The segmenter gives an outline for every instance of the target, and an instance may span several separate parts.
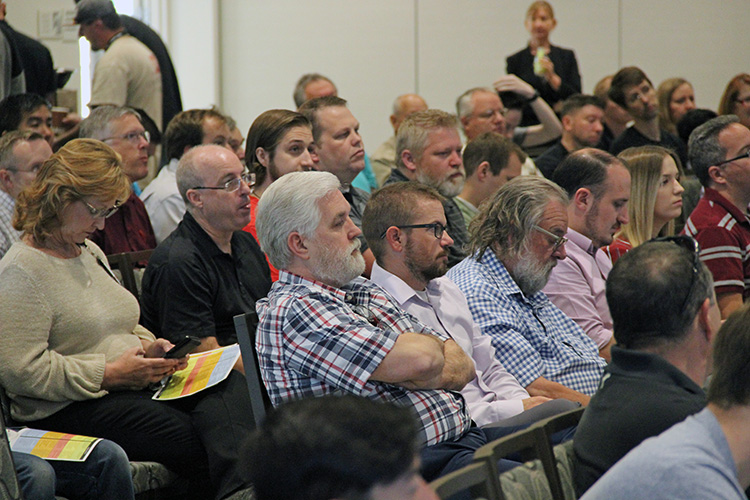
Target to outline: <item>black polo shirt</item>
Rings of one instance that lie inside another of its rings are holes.
[[[606,367],[598,390],[592,398],[577,428],[574,438],[575,464],[574,471],[576,490],[580,496],[616,462],[645,439],[659,434],[675,424],[700,411],[706,406],[706,398],[703,390],[685,374],[660,356],[613,346],[611,363]]]
[[[151,258],[144,274],[141,298],[141,323],[158,337],[164,337],[174,342],[187,334],[201,338],[215,336],[221,346],[237,342],[233,321],[233,315],[255,311],[255,302],[267,295],[271,285],[270,274],[265,257],[258,244],[251,234],[243,231],[236,231],[231,239],[232,255],[224,253],[194,219],[190,213],[186,212],[183,219],[173,233],[158,246]]]

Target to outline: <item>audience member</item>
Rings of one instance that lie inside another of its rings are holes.
[[[608,94],[612,81],[613,75],[608,75],[599,81],[594,88],[593,94],[601,100],[604,104],[604,115],[602,121],[604,130],[599,144],[597,147],[602,150],[609,151],[614,140],[626,130],[628,123],[632,121],[632,118],[625,109],[610,99]]]
[[[505,120],[505,135],[523,148],[528,149],[545,144],[558,138],[562,132],[562,126],[553,109],[541,98],[539,93],[530,85],[515,75],[511,74],[499,78],[493,85],[506,109]],[[519,127],[522,117],[523,110],[525,106],[529,107],[536,117],[539,124]],[[508,100],[514,102],[513,106],[509,106]]]
[[[567,257],[554,268],[543,291],[555,305],[580,326],[583,330],[598,346],[600,355],[609,362],[612,339],[612,321],[605,297],[606,280],[613,263],[599,249],[611,243],[620,226],[628,223],[628,203],[631,192],[631,176],[623,162],[602,150],[586,148],[569,155],[554,172],[552,180],[566,191],[570,199],[567,209],[568,224],[566,252]]]
[[[234,153],[228,149],[217,145],[192,147],[180,160],[175,179],[187,209],[182,221],[171,235],[159,245],[150,259],[143,278],[143,289],[141,297],[142,324],[157,336],[176,342],[186,334],[201,338],[201,345],[195,350],[205,351],[237,342],[233,319],[235,315],[254,312],[256,301],[265,296],[271,284],[266,260],[253,236],[241,230],[250,220],[250,187],[254,182],[254,174],[248,174]]]
[[[25,76],[21,59],[18,49],[9,36],[0,27],[0,99],[4,99],[10,95],[19,94],[26,92]]]
[[[545,1],[535,1],[527,9],[524,25],[531,36],[527,47],[507,58],[506,73],[514,74],[530,84],[537,90],[544,101],[557,110],[560,102],[572,95],[581,92],[581,80],[574,51],[551,45],[549,36],[556,26],[556,19],[551,5]],[[534,124],[534,114],[527,107],[521,126]]]
[[[677,124],[678,135],[682,141],[686,144],[688,143],[690,134],[699,126],[713,118],[718,116],[716,112],[710,109],[699,108],[688,111]]]
[[[744,73],[740,73],[730,80],[722,95],[719,103],[718,112],[719,115],[726,115],[733,114],[739,117],[740,123],[750,128],[750,74]]]
[[[304,102],[317,97],[334,96],[338,96],[338,92],[336,87],[330,79],[318,73],[309,73],[301,76],[296,85],[293,93],[293,97],[296,107],[300,108]]]
[[[88,139],[76,139],[65,145],[43,165],[33,184],[18,196],[14,226],[23,232],[22,240],[13,245],[0,264],[0,383],[9,393],[11,417],[27,426],[62,432],[96,436],[113,440],[123,448],[131,460],[158,461],[179,474],[190,483],[194,498],[222,498],[244,484],[234,472],[240,440],[249,433],[252,412],[245,382],[238,374],[211,388],[174,403],[154,401],[147,386],[186,366],[186,359],[164,359],[164,355],[173,345],[165,339],[157,339],[138,323],[139,310],[136,299],[112,278],[104,253],[86,237],[130,194],[130,182],[118,167],[119,155],[106,144]]]
[[[402,122],[397,135],[397,160],[398,168],[393,170],[386,183],[409,181],[416,181],[434,188],[446,199],[443,204],[447,221],[447,230],[454,242],[449,248],[448,262],[449,268],[461,261],[466,255],[463,248],[468,240],[468,234],[460,208],[453,198],[461,192],[466,177],[461,156],[462,145],[458,130],[458,124],[455,116],[439,110],[428,110],[411,114]]]
[[[679,159],[673,151],[657,146],[644,146],[627,149],[617,156],[628,168],[631,178],[631,193],[628,205],[628,222],[622,225],[611,244],[602,249],[613,264],[629,250],[657,236],[671,236],[675,234],[675,220],[682,213],[684,188],[681,184],[682,170]]]
[[[493,196],[496,191],[507,182],[522,174],[522,166],[526,158],[525,153],[509,139],[495,132],[486,132],[469,141],[464,150],[463,157],[466,179],[462,191],[454,200],[460,209],[467,229],[478,212],[482,202]]]
[[[709,370],[708,361],[712,340],[720,324],[720,314],[717,307],[710,272],[698,259],[696,242],[687,236],[661,238],[644,243],[621,258],[610,273],[607,285],[607,298],[614,323],[614,333],[618,344],[612,347],[612,361],[606,368],[600,387],[591,400],[574,437],[576,489],[580,495],[587,490],[596,480],[629,451],[645,439],[658,434],[702,409],[706,402],[702,387]]]
[[[94,70],[89,107],[93,108],[103,105],[126,106],[143,110],[156,124],[161,125],[163,120],[162,103],[162,81],[158,62],[153,53],[141,42],[126,32],[111,0],[81,0],[77,5],[74,22],[79,25],[79,36],[86,37],[94,51],[105,50]]]
[[[109,144],[121,157],[121,169],[132,183],[144,178],[148,173],[148,147],[150,137],[141,123],[139,113],[129,108],[110,106],[102,106],[93,110],[87,118],[81,122],[79,133],[80,138],[96,139]],[[156,242],[154,232],[145,207],[140,198],[131,192],[127,200],[119,206],[119,210],[108,218],[104,228],[98,229],[90,235],[89,239],[98,245],[107,255],[117,253],[138,251],[156,248]]]
[[[313,160],[314,150],[312,126],[306,117],[297,112],[279,109],[262,112],[255,120],[249,129],[246,148],[247,168],[256,175],[255,184],[251,189],[251,220],[244,229],[252,234],[257,239],[257,233],[255,221],[258,202],[263,193],[275,180],[290,172],[314,170],[315,165]],[[268,261],[272,282],[278,281],[279,271]]]
[[[12,220],[15,208],[15,201],[22,190],[31,185],[43,163],[53,154],[49,145],[42,136],[34,132],[13,131],[5,134],[0,139],[0,259],[7,252],[13,243],[20,240],[21,232],[13,227]]]
[[[682,78],[669,78],[661,83],[658,87],[656,92],[659,109],[659,123],[661,128],[678,137],[677,125],[684,115],[689,111],[695,108],[695,97],[692,85],[686,80]]]
[[[437,500],[437,496],[419,475],[418,468],[417,423],[413,414],[404,408],[349,395],[339,396],[329,395],[286,403],[270,413],[261,428],[253,435],[245,454],[245,467],[258,500],[321,500],[366,498],[370,500]]]
[[[226,117],[214,109],[191,109],[179,113],[169,124],[164,134],[164,148],[163,153],[170,162],[163,166],[154,180],[149,183],[140,195],[148,212],[158,243],[166,239],[181,221],[185,212],[185,204],[178,190],[176,180],[176,172],[180,158],[192,147],[202,144],[214,144],[230,148],[229,141],[231,134],[227,124]]]
[[[373,400],[391,402],[408,408],[419,418],[418,439],[421,451],[423,477],[430,480],[469,463],[476,448],[486,443],[485,431],[472,425],[463,397],[456,393],[474,378],[474,366],[471,360],[452,339],[429,328],[404,311],[378,286],[358,276],[364,271],[364,261],[359,250],[361,232],[349,217],[350,207],[340,191],[340,181],[329,172],[295,172],[282,177],[267,189],[258,205],[257,226],[261,246],[281,275],[267,296],[258,303],[257,345],[262,378],[275,407],[289,400],[332,393],[361,395]]]
[[[621,69],[614,75],[609,92],[609,97],[628,112],[635,122],[615,139],[610,149],[611,153],[615,155],[630,147],[653,145],[665,147],[676,152],[684,165],[687,161],[687,152],[685,146],[676,136],[664,129],[659,120],[659,110],[655,91],[651,82],[642,70],[634,66],[629,66]]]
[[[545,397],[531,397],[495,358],[490,338],[480,332],[473,320],[467,302],[461,291],[444,275],[447,271],[447,248],[452,241],[445,229],[445,216],[442,207],[443,197],[433,189],[417,183],[394,183],[376,192],[368,203],[363,221],[364,231],[377,260],[373,267],[372,280],[393,296],[400,307],[430,327],[453,339],[473,359],[477,376],[463,388],[462,392],[473,421],[482,426],[490,439],[495,439],[540,419],[573,408],[577,404],[564,400],[548,405],[542,405],[550,400]]]
[[[468,141],[485,132],[492,131],[505,136],[505,117],[506,110],[497,92],[491,88],[485,87],[477,87],[468,90],[458,97],[456,103],[457,115],[464,133]]]
[[[658,436],[647,440],[629,453],[592,487],[582,500],[601,499],[615,500],[636,498],[648,491],[648,497],[656,500],[679,498],[747,499],[745,491],[750,485],[750,453],[746,437],[749,431],[747,416],[750,406],[747,372],[747,360],[750,355],[750,340],[747,326],[750,316],[746,307],[728,319],[717,335],[713,350],[713,371],[708,390],[708,406],[699,413],[689,417]]]
[[[580,149],[596,147],[600,142],[604,128],[602,120],[604,116],[604,105],[596,96],[577,94],[570,97],[563,102],[561,108],[561,117],[563,130],[561,139],[548,149],[540,156],[536,158],[535,163],[544,176],[549,179],[553,177],[553,173],[557,167],[569,154]]]
[[[317,160],[316,169],[334,174],[341,184],[341,190],[351,209],[350,216],[357,227],[361,229],[361,222],[363,211],[369,197],[369,193],[352,185],[353,180],[364,169],[365,163],[364,145],[359,130],[360,125],[347,106],[347,101],[334,95],[307,100],[298,110],[311,122],[314,141],[314,149]],[[364,237],[360,236],[360,250],[366,262],[365,277],[369,275],[374,258]]]
[[[429,109],[423,98],[416,94],[405,94],[396,98],[393,104],[393,111],[390,117],[390,122],[394,130],[394,135],[379,146],[370,158],[378,186],[382,186],[391,173],[396,166],[396,136],[399,127],[404,118],[410,114],[417,111],[423,111]]]
[[[750,130],[739,122],[736,116],[728,115],[715,118],[698,127],[690,136],[689,147],[691,166],[706,191],[685,224],[684,233],[695,238],[701,246],[701,258],[712,273],[718,302],[724,319],[743,304],[744,299],[750,295],[750,254],[746,251],[750,245],[750,222],[748,218],[748,205],[750,201],[750,186],[747,181],[750,164]]]
[[[52,148],[55,138],[52,129],[52,116],[50,103],[40,96],[35,94],[14,94],[0,101],[0,135],[13,130],[30,131],[40,133]]]
[[[497,358],[531,395],[564,398],[586,404],[596,389],[606,362],[599,356],[596,344],[541,291],[557,261],[565,258],[568,196],[559,186],[543,178],[521,176],[501,187],[491,201],[484,205],[472,225],[469,257],[449,271],[448,275],[465,295],[475,322],[483,333],[490,336]]]
[[[230,135],[227,142],[229,147],[237,156],[240,161],[244,164],[245,162],[245,149],[243,146],[245,139],[239,129],[235,120],[231,116],[226,116],[227,124],[230,131]]]

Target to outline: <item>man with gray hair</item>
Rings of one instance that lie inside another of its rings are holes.
[[[646,439],[656,435],[704,408],[706,401],[702,387],[709,371],[708,360],[713,339],[720,325],[720,313],[717,306],[710,272],[698,259],[698,249],[693,239],[685,235],[649,241],[630,251],[617,261],[608,278],[606,296],[614,323],[614,333],[617,343],[612,349],[612,360],[606,368],[601,384],[586,410],[574,437],[575,460],[574,475],[577,492],[580,496],[601,476],[632,449]]]
[[[454,198],[461,193],[466,177],[462,159],[462,144],[458,130],[458,122],[456,116],[440,110],[430,109],[411,114],[404,119],[397,134],[396,149],[397,168],[393,170],[385,184],[407,181],[416,181],[434,188],[446,199],[443,205],[447,222],[446,228],[454,243],[449,247],[448,264],[451,268],[466,256],[464,247],[468,240],[468,232],[460,209]]]
[[[530,176],[517,178],[505,184],[477,215],[476,229],[472,234],[469,249],[471,255],[448,272],[448,277],[457,284],[466,297],[475,322],[483,333],[491,337],[496,357],[531,395],[570,399],[586,405],[596,389],[606,362],[599,356],[596,344],[541,291],[558,260],[564,259],[568,217],[568,196],[559,186],[545,179]]]
[[[269,270],[264,256],[252,235],[241,230],[250,220],[250,188],[254,183],[254,175],[246,173],[237,156],[229,149],[214,145],[192,147],[181,159],[176,173],[178,187],[186,205],[186,213],[175,231],[159,245],[150,260],[143,279],[143,292],[141,296],[141,323],[156,335],[176,342],[186,334],[201,338],[200,352],[237,342],[233,320],[235,315],[254,311],[256,301],[265,296],[271,285]]]
[[[750,130],[741,124],[735,115],[726,115],[712,119],[694,130],[689,139],[689,158],[693,170],[705,189],[705,193],[686,222],[683,232],[697,239],[701,248],[701,258],[713,275],[717,298],[724,320],[750,296],[750,223],[748,219],[748,206],[750,199]]]
[[[349,217],[350,207],[340,191],[338,178],[327,172],[294,172],[281,177],[266,190],[258,205],[256,224],[259,239],[272,264],[280,270],[279,278],[265,299],[258,301],[257,346],[261,373],[272,403],[277,406],[286,401],[332,393],[349,393],[410,408],[419,419],[418,436],[422,461],[421,472],[428,481],[471,462],[473,450],[487,442],[484,430],[472,425],[464,400],[458,393],[475,375],[473,362],[449,336],[433,330],[399,308],[390,296],[375,284],[359,276],[365,267],[358,238],[361,232]]]
[[[407,116],[415,112],[427,110],[428,106],[422,97],[416,94],[404,94],[397,97],[393,104],[392,114],[390,116],[390,122],[394,130],[394,135],[380,145],[370,158],[375,176],[379,186],[382,186],[395,167],[396,169],[396,136],[399,126]]]
[[[293,94],[294,101],[297,108],[300,108],[304,102],[317,97],[332,96],[337,96],[338,92],[336,87],[330,79],[318,73],[309,73],[301,76],[296,85]]]
[[[113,148],[122,157],[121,168],[132,184],[148,175],[149,144],[150,137],[140,120],[140,116],[135,110],[126,107],[102,106],[94,109],[86,119],[81,122],[79,133],[80,138],[90,138],[104,142]],[[96,230],[90,237],[106,254],[141,251],[156,248],[156,241],[154,233],[144,202],[132,191],[127,201],[120,206],[118,211],[108,218],[103,229]]]
[[[20,239],[21,233],[14,228],[12,222],[16,199],[19,193],[33,182],[39,169],[42,165],[52,154],[51,148],[42,135],[34,132],[11,131],[0,137],[0,259],[6,253],[12,244]]]

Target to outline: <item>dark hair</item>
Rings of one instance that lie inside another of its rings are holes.
[[[637,86],[645,80],[653,87],[653,85],[644,72],[640,68],[633,66],[621,68],[613,77],[608,94],[611,100],[623,108],[627,110],[627,105],[625,95],[626,88],[633,86]]]
[[[595,106],[603,110],[605,109],[605,104],[598,96],[583,94],[573,94],[564,101],[561,106],[560,115],[561,118],[574,113],[584,107],[590,105]]]
[[[750,329],[748,325],[750,321],[750,304],[746,304],[730,315],[721,327],[713,343],[713,371],[708,390],[708,401],[725,410],[735,406],[745,406],[750,404],[750,362]]]
[[[722,131],[734,123],[739,123],[739,118],[735,115],[720,115],[699,126],[691,133],[688,143],[688,153],[690,165],[696,176],[704,187],[710,187],[710,181],[709,168],[725,159],[727,152],[726,148],[722,146],[719,140],[719,136]]]
[[[590,189],[596,198],[604,192],[604,185],[607,180],[609,167],[614,164],[623,165],[622,161],[606,152],[595,148],[584,148],[568,155],[553,172],[551,180],[564,189],[569,197],[573,197],[577,190],[584,187]]]
[[[697,127],[710,120],[718,116],[717,113],[709,109],[697,108],[689,111],[683,116],[677,124],[677,129],[679,136],[686,145],[688,143],[690,135]]]
[[[413,182],[398,182],[383,187],[372,194],[365,208],[361,222],[363,234],[376,259],[380,264],[386,249],[387,243],[380,237],[389,227],[412,224],[414,215],[414,208],[420,198],[442,202],[446,199],[434,189],[421,183]]]
[[[10,131],[17,130],[20,126],[25,116],[31,113],[40,107],[45,106],[51,110],[51,104],[41,96],[33,93],[18,94],[11,95],[0,101],[0,134]]]
[[[511,154],[516,154],[522,164],[526,160],[526,154],[509,139],[495,132],[490,131],[481,134],[468,142],[464,150],[463,157],[464,166],[467,178],[473,175],[479,165],[485,161],[489,162],[490,170],[493,175],[498,175],[501,171],[507,167]]]
[[[267,174],[267,169],[258,160],[256,153],[258,147],[264,148],[272,160],[276,148],[288,130],[297,127],[313,128],[310,122],[303,114],[285,109],[272,109],[262,113],[254,120],[247,134],[245,154],[246,163],[251,172],[256,173],[256,185],[262,185]]]
[[[203,140],[203,123],[205,119],[210,117],[215,118],[222,122],[226,123],[226,117],[215,109],[191,109],[179,113],[172,118],[167,126],[163,136],[164,144],[164,149],[168,159],[179,159],[183,154],[186,147],[193,147],[201,144]]]
[[[409,409],[350,395],[340,396],[327,395],[289,402],[280,406],[270,413],[261,427],[254,432],[245,448],[239,470],[254,486],[258,500],[328,500],[332,498],[365,497],[373,485],[390,483],[410,469],[417,450],[416,439],[417,428],[414,417]]]
[[[317,116],[319,110],[329,107],[346,107],[347,101],[344,99],[337,96],[330,95],[330,96],[317,97],[304,102],[299,108],[298,111],[308,119],[312,125],[313,135],[314,140],[318,143],[322,130]]]
[[[681,341],[688,332],[703,302],[708,298],[713,302],[713,281],[710,271],[701,261],[697,260],[697,273],[694,269],[694,254],[683,246],[670,242],[651,240],[629,251],[616,262],[607,279],[606,296],[614,327],[614,335],[618,345],[631,349],[640,349]]]

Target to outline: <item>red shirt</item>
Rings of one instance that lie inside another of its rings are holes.
[[[89,239],[98,245],[106,255],[152,249],[156,247],[156,242],[154,232],[144,205],[140,198],[131,192],[130,197],[113,215],[106,219],[104,229],[95,231]]]
[[[613,243],[607,246],[602,248],[602,250],[607,256],[611,261],[613,265],[616,261],[626,253],[633,248],[632,244],[627,240],[623,238],[616,238]]]
[[[251,215],[251,219],[249,223],[243,228],[243,230],[252,234],[254,238],[258,241],[257,232],[255,221],[255,215],[259,199],[260,198],[250,195]],[[279,271],[272,265],[266,254],[266,260],[267,260],[272,282],[276,282],[279,277]]]

